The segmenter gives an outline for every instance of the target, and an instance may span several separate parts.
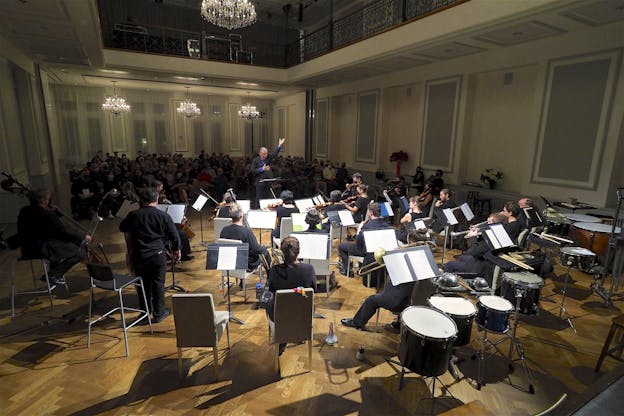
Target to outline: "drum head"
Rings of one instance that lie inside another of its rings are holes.
[[[573,227],[586,230],[595,232],[610,233],[613,225],[611,225],[600,223],[581,222],[573,223]],[[621,233],[621,228],[619,227],[615,227],[615,233]]]
[[[476,312],[476,307],[467,299],[460,297],[453,297],[433,296],[428,299],[429,303],[432,307],[452,316],[463,317],[473,316]]]
[[[594,223],[600,223],[602,219],[592,216],[583,214],[567,213],[563,215],[568,219],[573,222]]]
[[[595,253],[583,247],[575,247],[571,246],[569,247],[562,247],[560,250],[561,253],[571,256],[579,257],[587,256],[591,256],[589,257],[595,256]]]
[[[407,307],[402,313],[401,318],[403,323],[408,330],[413,333],[424,337],[428,339],[443,340],[447,340],[456,336],[457,332],[457,328],[455,322],[449,317],[441,312],[431,308],[418,306]]]
[[[513,281],[517,284],[528,286],[538,286],[540,287],[544,285],[544,280],[539,276],[535,274],[526,272],[505,272],[503,275],[503,279],[505,279]]]
[[[504,298],[499,296],[485,295],[480,297],[479,298],[479,302],[489,309],[491,309],[503,312],[512,311],[514,308],[511,302]]]

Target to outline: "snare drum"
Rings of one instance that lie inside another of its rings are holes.
[[[401,340],[398,355],[403,366],[416,373],[426,377],[442,375],[447,371],[452,351],[452,344],[457,334],[457,328],[455,322],[449,317],[443,313],[431,308],[420,306],[412,306],[405,309],[401,314],[402,325],[401,330]]]
[[[589,271],[595,262],[595,253],[583,247],[564,247],[560,249],[560,264],[565,267],[577,268],[584,271]]]
[[[571,230],[571,237],[577,245],[585,248],[591,251],[597,255],[602,255],[606,254],[608,244],[612,227],[611,225],[599,223],[593,223],[581,222],[579,223],[574,223]],[[621,231],[620,227],[616,227],[615,232],[618,235]]]
[[[459,346],[467,345],[470,341],[473,321],[476,314],[476,307],[468,300],[462,297],[455,297],[433,296],[428,299],[429,305],[436,309],[449,315],[456,324],[458,332],[454,345]]]
[[[572,222],[568,220],[568,219],[564,217],[554,216],[550,216],[545,218],[546,224],[546,229],[547,233],[552,234],[563,236],[568,236]]]
[[[521,292],[520,306],[518,312],[527,315],[537,315],[541,289],[544,285],[543,279],[539,276],[535,274],[527,272],[504,272],[501,287],[501,296],[508,300],[515,307],[517,301],[516,296],[517,292]]]
[[[512,312],[514,308],[512,304],[507,299],[498,296],[484,295],[479,298],[477,305],[478,310],[476,319],[479,326],[491,331],[502,333],[507,332],[509,328],[509,316]]]

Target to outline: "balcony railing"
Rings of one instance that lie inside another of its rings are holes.
[[[106,33],[103,26],[104,42],[106,47],[162,54],[183,56],[264,66],[285,68],[305,62],[332,51],[370,37],[398,26],[441,11],[468,0],[377,0],[349,15],[328,23],[316,30],[301,36],[297,41],[287,44],[276,45],[242,38],[236,34],[229,35],[187,31],[173,28],[139,24],[112,24],[108,21],[108,27],[112,27],[112,32]]]

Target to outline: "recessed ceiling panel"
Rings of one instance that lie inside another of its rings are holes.
[[[478,53],[485,51],[485,49],[461,43],[457,42],[447,42],[433,47],[421,50],[417,52],[420,55],[431,58],[442,60],[450,59]]]
[[[503,46],[509,46],[531,41],[551,36],[558,35],[565,32],[564,30],[557,28],[535,21],[531,21],[503,27],[487,32],[475,36],[475,39]]]
[[[617,21],[624,20],[624,0],[602,0],[579,7],[568,12],[562,13],[563,16],[591,25],[600,25]]]

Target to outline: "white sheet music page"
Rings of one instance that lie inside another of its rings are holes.
[[[278,198],[276,199],[260,199],[259,202],[260,209],[266,209],[270,206],[268,205],[275,205],[283,203],[283,200]]]
[[[198,196],[195,202],[193,203],[192,208],[197,211],[201,211],[208,199],[206,196],[202,195],[198,195]]]
[[[324,203],[319,195],[314,195],[312,199],[315,205],[320,205]]]
[[[452,209],[448,208],[442,210],[446,218],[449,225],[453,225],[458,224],[458,221],[453,212]]]
[[[236,267],[237,247],[220,246],[218,253],[217,270],[234,270]]]
[[[411,270],[408,266],[404,251],[383,256],[384,262],[385,265],[392,284],[396,286],[400,284],[414,281]]]
[[[294,202],[296,207],[298,208],[301,213],[305,212],[311,208],[313,208],[315,204],[312,198],[305,198],[303,199],[295,200]]]
[[[496,237],[494,233],[491,229],[486,229],[485,232],[492,244],[494,248],[495,249],[499,249],[502,247],[500,243]]]
[[[378,249],[381,248],[385,249],[386,251],[395,250],[398,245],[396,238],[396,233],[394,229],[383,229],[379,230],[362,231],[363,234],[367,252],[373,252]]]
[[[298,239],[300,246],[299,258],[303,259],[324,260],[328,259],[328,234],[312,233],[307,234],[303,233],[294,233],[290,235]]]
[[[497,240],[498,240],[502,247],[509,247],[514,245],[514,244],[507,232],[502,224],[491,224],[490,227],[496,236]]]
[[[463,203],[460,207],[461,210],[467,221],[471,221],[474,217],[474,214],[467,203]]]
[[[166,213],[168,210],[169,205],[167,204],[157,204],[156,207],[159,210]]]
[[[305,221],[307,214],[301,213],[292,213],[291,215],[293,227],[293,231],[298,232],[300,232],[308,230],[309,226]]]
[[[250,211],[251,201],[249,200],[237,200],[237,203],[240,205],[242,210],[245,214]]]
[[[414,226],[416,230],[427,229],[427,227],[424,222],[425,221],[420,220],[416,220],[415,222],[414,220]]]
[[[278,214],[274,211],[254,210],[250,210],[247,214],[247,222],[251,228],[264,229],[274,229],[276,221],[277,215]]]
[[[417,280],[420,280],[432,278],[436,276],[436,270],[433,269],[426,254],[425,250],[412,250],[405,253],[410,266]]]
[[[340,220],[342,226],[347,226],[354,225],[355,223],[352,215],[350,211],[346,210],[339,210],[338,213]]]
[[[184,217],[186,206],[185,204],[174,204],[168,206],[168,210],[166,211],[170,216],[175,224],[180,224],[182,221]]]

